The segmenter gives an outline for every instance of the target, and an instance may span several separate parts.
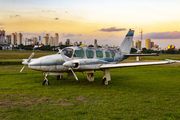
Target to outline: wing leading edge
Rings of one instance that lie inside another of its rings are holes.
[[[112,64],[105,64],[99,67],[101,69],[116,68],[126,67],[141,66],[153,65],[168,64],[176,62],[180,62],[179,61],[173,60],[167,60],[169,61],[165,61],[153,62],[145,62],[131,63],[126,63]]]

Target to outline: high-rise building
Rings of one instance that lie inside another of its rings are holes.
[[[15,33],[12,33],[11,36],[11,43],[12,45],[16,45],[16,37]]]
[[[136,41],[136,49],[137,47],[140,51],[141,49],[141,41],[137,40]]]
[[[65,43],[65,45],[69,46],[70,44],[70,39],[67,39]]]
[[[94,47],[98,47],[97,40],[96,38],[94,41]]]
[[[82,45],[82,41],[81,42],[80,40],[79,45]]]
[[[17,33],[17,45],[21,45],[22,43],[22,37],[23,39],[22,34],[23,33],[19,33],[18,35]]]
[[[54,39],[54,43],[53,46],[59,46],[59,43],[58,45],[59,41],[59,37],[58,33],[55,33]]]
[[[11,44],[14,45],[21,45],[22,43],[23,36],[22,33],[19,33],[19,35],[16,31],[15,33],[12,33],[11,36]]]
[[[0,43],[4,43],[5,39],[5,31],[4,30],[0,30]]]
[[[151,42],[151,49],[154,45],[154,42]]]
[[[50,46],[54,46],[54,41],[53,37],[51,37],[49,38],[50,44]]]
[[[147,50],[150,49],[151,49],[151,39],[146,39],[146,43],[144,44],[147,46],[145,46]]]
[[[131,48],[134,48],[134,41],[132,41]]]
[[[11,44],[11,35],[6,35],[6,43]]]
[[[74,42],[74,46],[77,46],[78,44],[78,42]]]
[[[61,43],[60,41],[59,45],[63,45],[62,41]]]
[[[23,45],[29,45],[28,42],[28,38],[24,37],[26,38],[23,38]]]
[[[39,44],[38,37],[32,37],[33,42],[35,45]]]
[[[50,45],[49,38],[49,34],[46,34],[44,38],[43,36],[43,44],[46,45]]]

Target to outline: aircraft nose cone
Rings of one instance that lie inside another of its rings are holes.
[[[32,69],[39,70],[41,65],[41,64],[40,60],[35,60],[31,61],[28,65],[28,67]]]
[[[72,62],[70,61],[65,61],[67,62],[63,63],[63,66],[68,67],[72,66]]]

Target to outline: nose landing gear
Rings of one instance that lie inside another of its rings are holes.
[[[45,77],[45,78],[42,84],[43,85],[50,85],[48,79],[47,78],[48,76],[46,72]]]

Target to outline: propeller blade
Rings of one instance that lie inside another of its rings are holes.
[[[31,62],[30,61],[34,55],[34,51],[29,57],[27,61],[27,62]]]
[[[78,81],[78,79],[76,75],[71,67],[68,68],[72,71],[72,72],[76,80]]]
[[[29,57],[27,61],[27,62],[20,71],[21,72],[22,72],[26,65],[26,64],[30,64],[29,63],[33,57],[34,55],[34,51]],[[22,63],[23,63],[23,62],[22,61]]]
[[[65,67],[69,67],[69,68],[72,72],[76,80],[78,81],[78,79],[76,75],[71,67],[72,66],[72,62],[68,61],[63,52],[60,48],[59,51],[61,55],[64,60],[65,61],[67,61],[63,64]]]
[[[26,65],[24,65],[20,71],[21,72],[22,72]]]

